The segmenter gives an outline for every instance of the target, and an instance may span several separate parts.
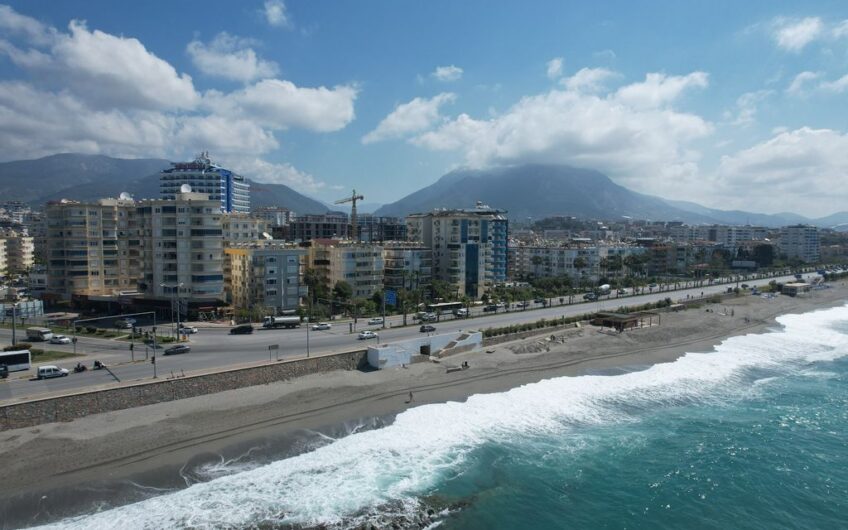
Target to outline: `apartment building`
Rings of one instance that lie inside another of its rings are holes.
[[[5,239],[6,266],[9,273],[21,273],[30,270],[34,264],[34,239],[25,232],[8,229],[0,231],[0,238]]]
[[[474,208],[466,209],[439,210],[411,215],[406,218],[408,240],[419,241],[433,250],[433,278],[449,283],[458,293],[477,299],[496,283],[506,281],[508,258],[507,253],[508,221],[504,211],[495,209],[478,202]]]
[[[160,174],[160,190],[162,199],[173,200],[181,192],[188,191],[207,194],[210,200],[217,201],[219,210],[228,213],[235,212],[250,213],[250,201],[249,184],[245,178],[211,161],[208,151],[197,156],[194,161],[172,163],[172,167],[164,170]],[[190,189],[182,188],[187,184]]]
[[[233,245],[239,243],[252,243],[266,238],[264,234],[268,233],[269,229],[267,220],[263,218],[243,213],[232,213],[222,216],[222,226],[224,245]]]
[[[335,212],[337,213],[300,215],[287,226],[286,239],[290,241],[305,242],[317,239],[329,239],[344,240],[351,239],[351,230],[349,218],[346,214]],[[275,239],[277,235],[275,230]]]
[[[344,281],[352,287],[354,298],[367,298],[382,289],[384,272],[383,246],[342,240],[313,239],[309,248],[307,261],[310,267],[314,269],[328,288],[332,288],[337,282]]]
[[[383,285],[387,289],[413,291],[419,291],[426,294],[430,292],[432,284],[432,249],[419,244],[398,242],[391,242],[383,244],[384,273]]]
[[[781,228],[778,245],[780,253],[791,259],[798,259],[806,263],[818,263],[821,259],[821,251],[819,234],[819,230],[816,226],[800,225],[786,226]]]
[[[407,227],[404,219],[396,217],[375,216],[370,214],[360,214],[357,218],[357,229],[360,242],[381,243],[387,241],[405,241],[407,238]]]
[[[601,246],[586,244],[588,245],[558,246],[514,246],[509,248],[510,264],[510,274],[513,279],[520,279],[530,277],[550,277],[567,276],[575,285],[583,282],[596,283],[601,277],[612,278],[624,276],[627,272],[624,262],[628,256],[645,254],[648,250],[644,247],[626,246]],[[616,260],[623,265],[619,268],[610,266]]]
[[[271,206],[267,207],[252,208],[252,212],[254,216],[265,220],[269,227],[276,227],[288,225],[290,223],[294,220],[296,216],[295,212],[283,207],[278,207]]]
[[[138,283],[138,288],[146,298],[157,300],[170,299],[175,296],[187,300],[189,304],[199,305],[223,301],[224,295],[223,260],[223,216],[218,199],[209,197],[206,193],[184,192],[175,194],[174,199],[143,200],[137,203],[131,218],[130,250],[138,260],[143,274]]]
[[[239,244],[226,248],[225,283],[226,300],[237,310],[247,310],[259,308],[267,314],[279,314],[284,311],[298,309],[301,300],[307,293],[302,281],[303,265],[307,250],[276,242],[267,241],[248,244]]]
[[[0,277],[5,276],[7,273],[6,246],[6,241],[0,236]]]
[[[132,199],[123,197],[118,199],[102,199],[96,202],[86,203],[64,200],[48,203],[45,214],[47,279],[46,294],[56,299],[69,301],[75,295],[84,297],[99,296],[113,296],[123,292],[132,292],[136,290],[140,269],[140,261],[129,253],[130,242],[129,219],[135,205]]]

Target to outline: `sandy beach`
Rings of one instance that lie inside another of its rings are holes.
[[[848,301],[848,288],[839,284],[800,298],[742,296],[677,313],[662,313],[661,325],[619,333],[603,332],[592,326],[552,332],[527,339],[500,344],[481,351],[450,357],[439,363],[421,363],[398,369],[369,372],[339,372],[81,418],[73,422],[50,424],[0,433],[0,453],[4,470],[0,488],[0,519],[10,521],[9,514],[38,513],[38,504],[63,490],[66,504],[81,485],[112,484],[127,481],[158,487],[182,487],[187,482],[179,470],[202,455],[209,459],[237,456],[250,447],[265,446],[267,455],[278,457],[308,450],[311,445],[332,436],[377,425],[411,406],[464,399],[473,394],[503,391],[547,378],[638,369],[654,364],[673,361],[686,352],[707,352],[729,336],[764,332],[775,325],[775,316],[840,305]],[[447,368],[458,366],[467,360],[470,369],[448,372]],[[98,493],[88,488],[86,497],[96,501]],[[411,392],[414,400],[407,404]]]

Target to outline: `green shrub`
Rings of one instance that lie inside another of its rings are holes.
[[[20,342],[13,346],[7,346],[3,348],[3,351],[32,350],[32,343],[24,343]]]

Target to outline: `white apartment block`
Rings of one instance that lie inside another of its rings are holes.
[[[266,238],[263,234],[269,233],[268,221],[262,218],[241,213],[231,213],[223,216],[222,221],[223,238],[225,245],[233,245],[243,243],[253,243]]]
[[[224,263],[222,217],[219,199],[211,199],[204,193],[185,192],[176,194],[173,200],[160,199],[139,201],[134,210],[130,248],[137,249],[143,276],[137,285],[147,298],[158,299],[169,299],[174,296],[196,303],[221,301],[224,297],[224,285],[223,268]]]
[[[539,246],[516,246],[509,249],[511,279],[519,279],[529,277],[549,277],[568,276],[575,285],[581,282],[597,282],[601,276],[612,277],[621,277],[627,272],[625,266],[616,271],[603,267],[604,258],[608,259],[617,255],[623,263],[626,256],[644,254],[648,250],[642,247],[622,246],[589,246],[567,247]]]
[[[5,239],[6,265],[8,273],[19,273],[27,271],[34,265],[34,239],[24,232],[20,232],[13,230],[7,230],[0,233],[0,238]]]
[[[381,290],[383,285],[384,267],[383,246],[339,240],[313,239],[308,252],[308,263],[323,279],[326,285],[331,289],[338,281],[345,281],[353,288],[353,298],[366,298]]]
[[[789,259],[796,258],[806,263],[818,263],[821,258],[821,252],[819,234],[819,228],[807,225],[794,225],[780,228],[780,236],[778,245],[780,253],[786,255]]]
[[[129,219],[136,203],[130,199],[103,199],[97,202],[85,203],[65,200],[48,203],[45,214],[47,282],[46,290],[49,295],[62,300],[70,300],[73,295],[94,296],[113,296],[123,292],[134,292],[140,271],[138,259],[130,255]]]

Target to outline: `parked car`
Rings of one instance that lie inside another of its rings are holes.
[[[135,322],[135,319],[119,319],[114,322],[114,327],[120,329],[132,329]]]
[[[460,318],[464,318],[469,316],[469,314],[468,309],[464,308],[459,308],[461,309],[457,309],[453,312],[456,317]]]
[[[496,304],[495,304],[497,308],[504,308],[506,307],[506,303],[502,301],[501,301]]]
[[[178,344],[180,345],[175,345],[168,348],[164,350],[164,355],[170,355],[187,353],[191,351],[190,346],[183,344]]]
[[[368,324],[371,325],[380,325],[384,323],[384,319],[381,317],[376,317],[369,319]]]
[[[378,337],[377,333],[373,331],[369,330],[362,330],[358,335],[358,339],[361,340],[373,339]]]
[[[534,299],[534,303],[539,304],[545,304],[547,300],[544,298],[538,297]]]
[[[193,326],[187,326],[181,325],[179,329],[179,333],[182,334],[194,334],[198,332],[198,328],[197,328]]]
[[[331,323],[321,322],[313,325],[312,328],[313,331],[330,330],[331,328]]]
[[[485,306],[483,309],[484,312],[495,312],[498,310],[498,306],[494,304],[492,304]]]
[[[529,303],[525,301],[521,301],[523,302],[517,302],[515,305],[516,308],[523,309],[527,307],[528,307]]]
[[[37,379],[40,380],[49,378],[62,377],[69,375],[69,370],[63,368],[59,368],[54,365],[45,365],[38,367],[37,373]]]
[[[53,335],[49,340],[50,345],[51,344],[69,344],[73,341],[68,337],[64,335]]]
[[[598,298],[597,294],[590,292],[583,295],[584,300],[589,301],[596,301]]]
[[[254,329],[251,324],[242,324],[231,328],[229,333],[232,335],[243,334],[249,334],[253,333]]]
[[[420,315],[419,320],[423,322],[433,321],[437,320],[437,316],[433,313],[431,312],[427,312],[429,313],[424,313]]]
[[[433,332],[436,330],[435,326],[431,325],[421,325],[419,329],[420,332],[425,333],[429,332]]]

